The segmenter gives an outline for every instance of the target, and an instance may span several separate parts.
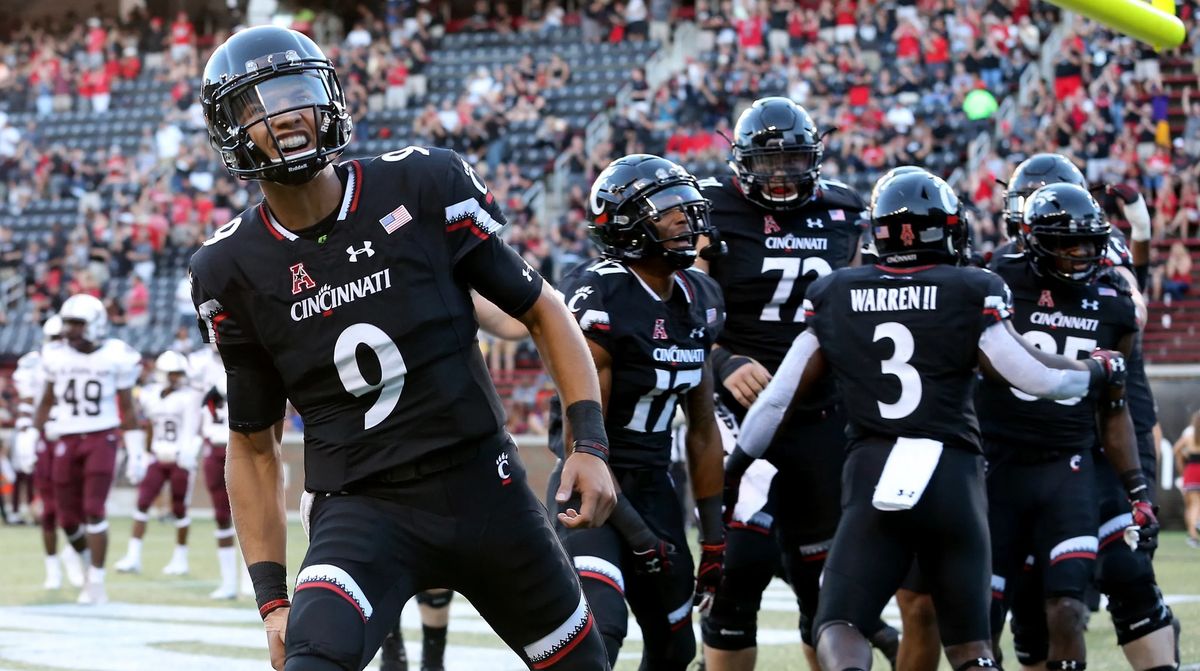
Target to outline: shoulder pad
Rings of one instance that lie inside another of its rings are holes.
[[[615,260],[609,259],[604,259],[588,265],[587,272],[602,276],[616,274],[629,274],[628,269],[621,263]]]
[[[698,180],[698,186],[701,190],[717,188],[718,189],[726,185],[722,183],[721,179],[715,176],[709,176]]]
[[[1132,296],[1132,288],[1126,278],[1114,268],[1107,268],[1097,278],[1096,283],[1102,295],[1107,294],[1104,289],[1114,290],[1118,295],[1125,296]]]
[[[827,207],[839,207],[861,211],[867,209],[867,204],[858,192],[842,182],[834,180],[820,179],[818,183],[820,192],[820,202]]]

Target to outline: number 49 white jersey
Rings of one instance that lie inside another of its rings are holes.
[[[117,402],[117,391],[132,388],[141,370],[141,355],[123,342],[116,339],[107,339],[92,353],[83,353],[65,344],[44,348],[42,362],[46,382],[53,385],[55,407],[56,429],[60,435],[91,433],[115,428],[122,424]]]
[[[140,401],[144,414],[152,426],[151,450],[159,460],[178,462],[182,464],[194,464],[200,449],[201,396],[195,389],[186,386],[172,391],[164,396],[162,387],[158,385],[148,385],[141,390]]]

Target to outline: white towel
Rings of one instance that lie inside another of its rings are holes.
[[[897,438],[876,487],[872,503],[875,508],[886,511],[903,510],[911,509],[920,499],[936,467],[943,449],[942,443],[929,439]]]

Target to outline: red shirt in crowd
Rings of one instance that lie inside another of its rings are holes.
[[[928,38],[925,49],[925,62],[930,65],[947,63],[949,60],[949,44],[946,38],[939,33],[935,33]]]
[[[910,30],[906,30],[896,39],[896,57],[899,59],[914,59],[920,54],[920,42],[915,31]]]
[[[171,26],[171,41],[173,45],[186,45],[190,44],[194,36],[194,31],[192,23],[188,19],[185,13],[181,12]]]
[[[739,43],[742,48],[755,48],[763,46],[763,23],[760,18],[752,17],[738,21],[737,29],[739,38]]]

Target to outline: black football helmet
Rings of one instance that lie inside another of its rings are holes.
[[[742,113],[735,125],[730,165],[741,191],[752,202],[773,210],[792,210],[808,204],[816,194],[824,148],[822,137],[810,115],[803,107],[785,97],[767,97],[756,101]]]
[[[888,181],[894,177],[904,174],[917,173],[923,173],[928,171],[920,167],[911,165],[905,165],[903,166],[898,166],[889,170],[880,177],[872,189],[868,207],[868,212],[873,209],[880,188]]]
[[[1003,215],[1009,240],[1019,239],[1023,217],[1024,204],[1029,196],[1038,189],[1049,184],[1065,183],[1087,188],[1087,183],[1083,174],[1071,161],[1061,154],[1047,153],[1039,153],[1028,158],[1015,168],[1006,186]]]
[[[942,179],[924,170],[909,171],[893,176],[877,185],[870,211],[871,230],[880,264],[893,267],[904,267],[936,263],[963,265],[969,257],[969,225],[959,200],[949,185]]]
[[[1039,274],[1070,283],[1083,284],[1091,281],[1102,269],[1111,228],[1105,217],[1102,209],[1086,188],[1073,184],[1060,183],[1047,185],[1034,191],[1025,202],[1023,214],[1022,233],[1026,250],[1030,253],[1033,267]]]
[[[346,107],[344,94],[332,64],[313,41],[299,32],[275,26],[261,26],[238,31],[213,52],[204,70],[201,97],[201,102],[211,143],[220,154],[228,170],[236,177],[296,185],[309,181],[341,153],[350,142],[353,124]],[[300,132],[277,132],[270,122],[274,118],[304,111],[312,109],[317,137],[310,137],[307,128]],[[250,137],[250,130],[262,123],[277,158],[273,158]]]
[[[634,260],[662,257],[673,267],[679,269],[690,267],[698,257],[695,247],[697,236],[715,233],[709,222],[710,204],[700,193],[696,179],[683,168],[671,161],[650,154],[633,154],[614,160],[598,176],[591,189],[589,203],[589,235],[606,258]],[[680,209],[687,219],[688,231],[678,236],[660,239],[656,224],[664,213],[672,209]],[[668,247],[663,244],[674,240],[689,240],[688,247]]]

